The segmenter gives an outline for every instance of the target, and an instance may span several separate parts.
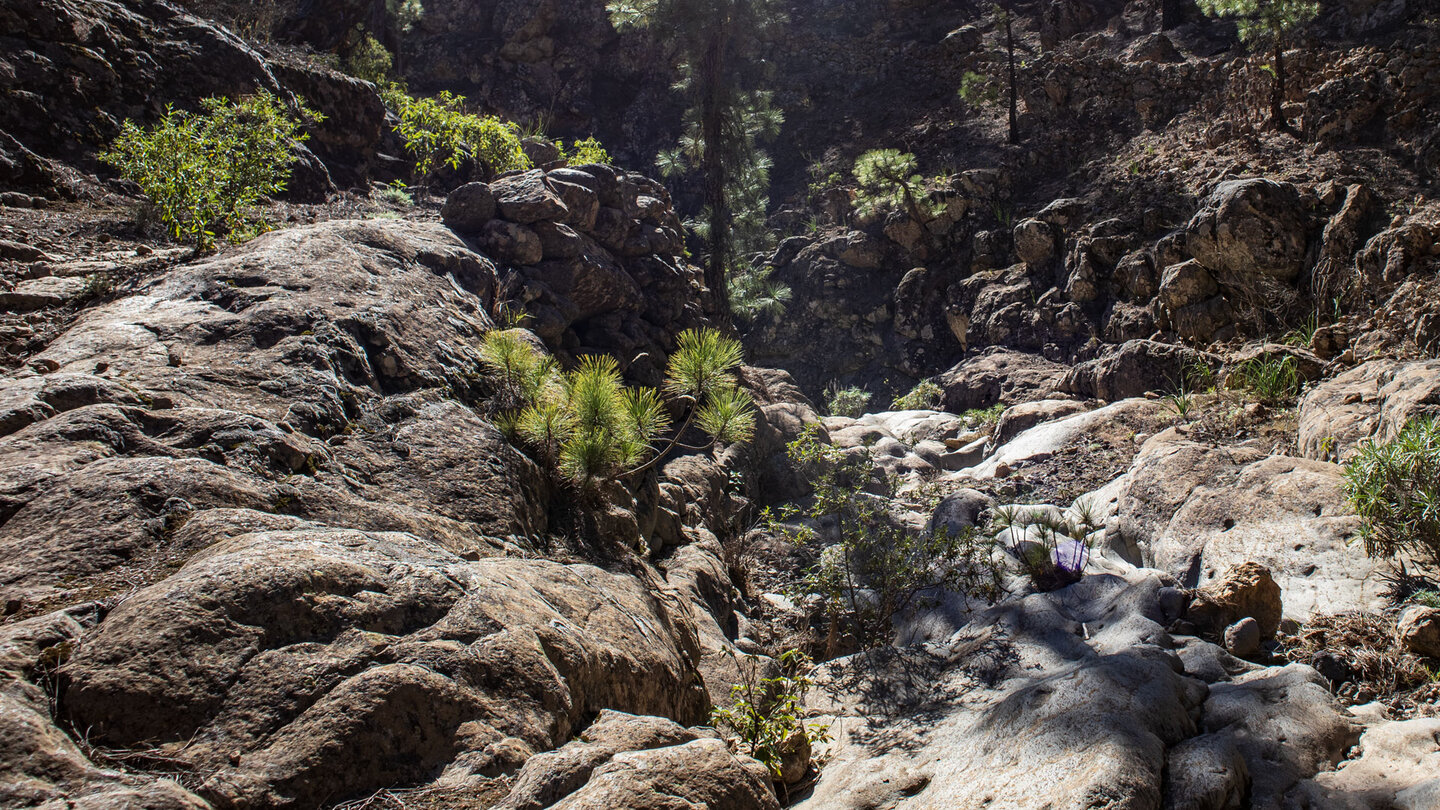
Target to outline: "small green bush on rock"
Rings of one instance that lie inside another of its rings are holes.
[[[1265,404],[1275,404],[1294,400],[1301,388],[1301,380],[1297,364],[1292,356],[1255,358],[1245,363],[1234,373],[1234,384]]]
[[[1433,563],[1440,564],[1440,419],[1423,418],[1410,422],[1392,441],[1362,443],[1356,456],[1346,465],[1345,484],[1349,500],[1362,520],[1361,533],[1368,555],[1392,557],[1405,551],[1427,557]]]
[[[228,235],[237,239],[261,224],[250,219],[248,208],[266,196],[284,191],[297,156],[294,146],[308,137],[302,130],[302,119],[319,120],[319,115],[301,106],[295,115],[270,93],[262,92],[232,101],[223,97],[204,98],[199,114],[167,107],[162,119],[147,129],[127,120],[110,149],[99,156],[136,184],[153,205],[172,236],[208,250],[219,236]]]
[[[464,112],[465,97],[443,91],[435,98],[414,98],[396,85],[389,85],[381,94],[398,117],[399,124],[396,130],[403,140],[407,151],[415,161],[415,174],[419,182],[427,184],[442,165],[457,169],[468,161],[476,161],[495,174],[531,167],[530,161],[523,152],[519,128],[494,116],[483,116]]]
[[[833,382],[826,390],[825,397],[826,410],[830,415],[854,418],[862,416],[872,397],[870,393],[858,387],[841,387]]]
[[[924,380],[919,383],[907,393],[895,399],[891,406],[891,410],[932,410],[938,408],[942,400],[944,392],[938,384],[929,380]]]
[[[778,662],[781,673],[775,677],[759,678],[759,658],[747,654],[745,663],[740,665],[741,681],[731,687],[732,704],[715,707],[711,713],[711,722],[718,729],[729,732],[737,737],[744,752],[766,765],[776,781],[783,781],[783,766],[797,732],[808,746],[829,739],[828,724],[805,723],[802,702],[805,693],[813,684],[810,674],[813,669],[812,661],[800,651],[792,650],[781,655]]]
[[[562,147],[562,151],[569,163],[576,165],[595,164],[603,164],[608,165],[612,163],[612,158],[599,141],[594,136],[585,139],[572,142],[571,148],[567,153]]]

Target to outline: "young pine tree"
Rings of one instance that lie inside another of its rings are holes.
[[[1202,11],[1209,16],[1217,18],[1230,18],[1235,19],[1240,40],[1253,47],[1263,47],[1267,44],[1273,48],[1273,79],[1269,127],[1299,137],[1283,113],[1286,84],[1284,57],[1284,47],[1290,35],[1319,14],[1319,3],[1312,0],[1196,0]]]

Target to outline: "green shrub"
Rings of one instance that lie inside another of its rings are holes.
[[[1368,553],[1373,556],[1393,557],[1402,552],[1411,552],[1428,557],[1433,563],[1440,563],[1440,419],[1424,418],[1412,421],[1391,442],[1362,442],[1356,455],[1345,467],[1345,483],[1348,499],[1362,520],[1361,533]]]
[[[742,681],[731,686],[731,704],[712,708],[711,723],[715,728],[732,733],[739,740],[743,752],[765,764],[778,782],[781,777],[787,742],[799,731],[811,745],[829,739],[828,724],[804,723],[802,702],[804,695],[813,684],[810,674],[813,669],[812,661],[800,651],[790,650],[779,657],[780,675],[767,678],[758,677],[760,663],[757,656],[748,655],[745,664],[738,666]]]
[[[571,148],[568,153],[562,148],[562,152],[570,163],[575,165],[594,164],[604,164],[608,165],[613,162],[611,157],[600,142],[594,136],[585,139],[573,141]]]
[[[919,383],[907,393],[895,399],[891,406],[891,410],[934,410],[940,406],[944,392],[940,386],[931,380],[924,380]]]
[[[366,34],[359,44],[353,49],[346,61],[347,72],[354,77],[382,86],[388,81],[393,65],[392,54],[372,34]]]
[[[974,71],[966,71],[961,78],[961,83],[957,93],[965,102],[973,106],[980,106],[987,103],[993,104],[998,102],[1000,97],[1000,91],[997,85],[987,77]]]
[[[553,358],[544,355],[515,332],[496,330],[482,338],[481,362],[501,380],[494,407],[500,412],[497,422],[505,431],[533,448],[538,458],[569,479],[581,483],[614,478],[642,470],[673,448],[692,424],[711,437],[711,444],[745,442],[752,436],[755,424],[753,402],[737,385],[733,373],[743,360],[738,343],[712,330],[690,330],[680,335],[676,352],[671,356],[663,390],[625,386],[613,357],[583,356],[575,369],[562,372]],[[655,447],[656,441],[672,427],[664,396],[684,406],[686,417],[665,448]]]
[[[865,413],[872,396],[869,392],[857,387],[839,387],[838,383],[833,383],[826,389],[825,398],[825,406],[827,413],[833,416],[840,416],[852,418],[858,418]]]
[[[774,268],[767,266],[745,263],[732,266],[731,271],[727,278],[732,314],[742,322],[748,323],[765,314],[777,317],[783,313],[793,294],[788,286],[772,278]]]
[[[395,85],[390,85],[381,93],[400,119],[397,130],[414,162],[418,182],[427,183],[442,165],[455,170],[468,161],[476,161],[493,174],[529,168],[531,164],[523,152],[518,127],[493,116],[484,116],[463,112],[465,97],[443,91],[435,98],[414,98]]]
[[[199,114],[168,108],[159,122],[145,129],[128,120],[110,149],[101,154],[99,159],[116,167],[124,177],[136,183],[152,204],[172,236],[208,250],[220,234],[238,238],[261,223],[251,221],[248,209],[262,198],[284,190],[297,157],[293,146],[309,137],[302,131],[301,119],[318,120],[320,116],[302,106],[294,116],[272,94],[261,92],[233,102],[224,97],[204,98]]]
[[[1289,356],[1255,358],[1241,365],[1235,372],[1234,383],[1263,403],[1273,404],[1291,401],[1298,395],[1301,383],[1297,364],[1294,358]]]
[[[813,527],[826,526],[825,542],[833,542],[799,583],[797,596],[819,594],[835,635],[849,633],[863,648],[888,643],[893,633],[893,617],[933,604],[943,592],[960,593],[993,600],[998,593],[998,573],[991,563],[992,540],[971,528],[951,535],[942,525],[931,531],[915,531],[889,511],[899,483],[891,477],[875,478],[875,457],[868,448],[845,451],[823,442],[813,426],[786,447],[790,458],[805,471],[814,493],[805,506],[791,506],[770,517],[771,530],[800,545],[817,546],[822,535]]]
[[[969,409],[960,415],[967,424],[973,424],[978,427],[992,426],[997,423],[1007,408],[1003,403],[997,403],[986,408]]]
[[[382,202],[399,207],[408,207],[414,205],[414,199],[402,182],[398,181],[390,185],[379,188],[374,192],[373,196]]]

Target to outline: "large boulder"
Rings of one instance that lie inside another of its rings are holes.
[[[489,186],[480,182],[472,182],[463,185],[451,192],[447,197],[441,211],[441,217],[445,225],[461,233],[471,234],[478,233],[494,218],[497,208],[495,197]]]
[[[1212,684],[1202,710],[1200,724],[1206,736],[1230,742],[1248,765],[1250,808],[1278,808],[1286,792],[1302,780],[1333,768],[1356,742],[1361,730],[1330,693],[1328,682],[1313,669],[1299,663],[1280,667],[1272,667],[1238,675],[1230,682]]]
[[[816,677],[829,689],[816,707],[834,719],[828,765],[801,808],[934,807],[986,807],[1009,810],[1045,806],[1159,807],[1166,750],[1198,732],[1192,715],[1206,696],[1203,684],[1184,677],[1168,651],[1155,596],[1164,583],[1152,573],[1128,581],[1109,575],[1092,576],[1069,588],[1005,603],[977,617],[953,636],[937,638],[932,648],[912,647],[867,661],[864,655],[831,663]]]
[[[568,217],[570,213],[562,198],[550,189],[545,180],[545,171],[538,169],[501,178],[493,182],[490,187],[501,216],[514,223],[529,224],[541,221],[558,221]]]
[[[243,535],[213,545],[164,582],[135,594],[106,620],[65,666],[68,711],[92,736],[115,744],[188,739],[187,757],[216,771],[203,792],[224,806],[306,806],[328,796],[359,795],[400,781],[417,780],[466,751],[481,752],[510,737],[540,751],[564,743],[586,715],[608,708],[695,723],[703,718],[709,702],[692,667],[694,629],[681,605],[657,599],[637,578],[539,560],[491,559],[469,562],[413,535],[308,529]]]
[[[1397,621],[1396,631],[1399,638],[1411,652],[1429,658],[1440,659],[1440,609],[1415,604],[1402,612]]]
[[[1079,396],[1112,401],[1141,396],[1152,391],[1175,391],[1188,386],[1199,368],[1214,369],[1219,361],[1213,355],[1183,346],[1148,340],[1131,340],[1117,347],[1110,347],[1099,357],[1074,366],[1064,377],[1060,389]]]
[[[1385,588],[1381,572],[1355,541],[1360,521],[1346,505],[1341,468],[1334,464],[1266,453],[1250,447],[1217,447],[1191,440],[1175,428],[1148,439],[1127,475],[1120,494],[1117,531],[1125,546],[1134,550],[1134,562],[1167,571],[1191,588],[1223,579],[1230,570],[1250,562],[1265,566],[1279,586],[1285,615],[1303,621],[1313,613],[1378,608]]]
[[[553,806],[554,810],[609,810],[622,807],[637,810],[677,810],[681,808],[711,808],[715,810],[778,810],[779,804],[771,787],[769,770],[756,760],[733,754],[723,742],[713,739],[700,739],[680,745],[620,754],[595,772],[585,786]]]
[[[1440,718],[1417,718],[1409,720],[1382,723],[1367,730],[1358,740],[1359,755],[1353,758],[1341,769],[1319,773],[1312,779],[1301,782],[1286,795],[1285,810],[1423,810],[1440,806]]]
[[[1065,371],[1063,366],[1039,356],[1006,349],[995,348],[961,362],[935,378],[943,391],[942,408],[955,414],[1003,403],[1007,405],[1046,398],[1055,391]]]
[[[1414,418],[1440,415],[1440,360],[1416,361],[1373,360],[1313,386],[1300,401],[1297,444],[1301,453],[1308,458],[1336,460],[1346,460],[1354,455],[1360,443],[1367,440],[1386,441],[1393,438]]]
[[[1266,282],[1287,284],[1295,280],[1303,269],[1307,251],[1309,222],[1299,190],[1289,183],[1254,178],[1221,182],[1215,187],[1186,227],[1186,245],[1191,255],[1223,283],[1242,290],[1263,291]]]

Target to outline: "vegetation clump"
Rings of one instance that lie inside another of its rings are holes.
[[[1355,456],[1345,467],[1345,485],[1349,500],[1362,521],[1360,534],[1369,555],[1390,558],[1409,551],[1440,565],[1440,421],[1429,417],[1413,420],[1393,439],[1386,442],[1363,442]]]
[[[891,410],[934,410],[940,406],[943,396],[943,389],[936,383],[930,380],[924,380],[919,383],[908,392],[894,399],[891,406]]]
[[[571,147],[568,151],[562,148],[562,153],[568,162],[575,165],[596,164],[603,164],[608,165],[613,162],[611,157],[605,148],[594,136],[585,139],[573,141]]]
[[[738,387],[734,374],[742,359],[738,343],[710,329],[684,331],[668,364],[663,389],[625,386],[614,358],[607,356],[583,356],[576,368],[563,372],[556,361],[531,345],[518,331],[500,330],[487,333],[481,347],[481,362],[499,377],[500,387],[495,403],[502,428],[532,448],[540,459],[577,484],[612,479],[642,470],[678,445],[692,423],[710,438],[710,444],[747,442],[754,432],[755,416],[750,396]],[[665,447],[657,447],[657,441],[673,427],[667,407],[670,402],[685,408],[685,419]]]
[[[869,448],[842,450],[824,442],[813,427],[787,446],[789,457],[805,470],[814,494],[805,506],[792,506],[771,515],[771,530],[805,547],[824,545],[817,562],[803,577],[798,587],[800,594],[819,594],[831,624],[831,647],[846,635],[865,648],[887,644],[893,634],[893,617],[934,604],[949,592],[993,601],[999,594],[998,574],[989,557],[994,542],[973,527],[952,533],[942,524],[921,532],[906,526],[889,509],[897,494],[898,482],[889,476],[876,477],[874,454]]]
[[[1261,402],[1270,405],[1293,401],[1300,391],[1301,380],[1297,362],[1292,356],[1261,357],[1249,360],[1237,369],[1232,380],[1233,385],[1247,392]]]
[[[117,168],[123,176],[137,184],[173,237],[208,250],[221,235],[238,240],[264,225],[251,217],[249,208],[263,198],[284,191],[298,156],[294,147],[308,138],[302,127],[305,120],[320,120],[320,115],[302,106],[292,111],[266,91],[232,101],[224,96],[202,99],[199,113],[167,107],[160,121],[144,129],[132,121],[125,122],[111,147],[99,159]]]
[[[935,202],[926,189],[924,177],[918,173],[916,157],[910,153],[902,153],[895,149],[875,149],[863,153],[854,164],[853,173],[856,183],[855,210],[861,217],[875,217],[893,209],[901,210],[914,222],[922,226],[943,212],[944,205]]]
[[[416,179],[423,184],[431,182],[435,173],[444,165],[454,170],[471,161],[477,162],[492,174],[530,168],[531,164],[523,150],[518,126],[494,116],[485,116],[464,112],[465,97],[443,91],[434,98],[415,98],[396,85],[388,85],[382,95],[400,120],[396,129],[415,164]]]
[[[839,416],[853,418],[858,418],[864,414],[873,396],[863,389],[856,387],[840,387],[837,383],[832,383],[825,392],[825,408],[827,413],[833,416]]]
[[[1052,590],[1079,581],[1090,556],[1091,538],[1103,528],[1093,501],[1087,499],[1076,502],[1070,509],[1059,512],[1039,508],[1003,507],[997,511],[994,526],[1008,535],[1008,548],[1036,587],[1041,590]]]
[[[800,651],[790,650],[778,657],[779,674],[771,677],[759,677],[760,664],[757,656],[747,656],[746,663],[740,666],[741,681],[731,686],[731,704],[712,708],[711,722],[716,728],[733,734],[739,741],[742,751],[766,765],[776,781],[782,781],[785,758],[794,754],[798,736],[803,736],[804,748],[829,739],[828,724],[804,722],[802,699],[812,684],[812,660]]]

